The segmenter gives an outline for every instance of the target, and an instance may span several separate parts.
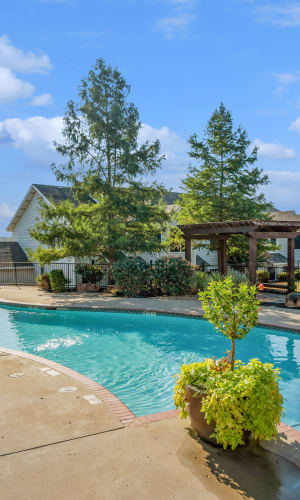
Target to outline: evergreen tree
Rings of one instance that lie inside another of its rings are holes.
[[[201,142],[195,133],[189,138],[190,149],[189,156],[199,164],[195,166],[190,166],[188,175],[183,182],[185,192],[180,202],[180,210],[177,214],[177,219],[179,224],[214,222],[255,219],[270,219],[269,212],[272,205],[266,201],[264,194],[258,191],[261,187],[269,182],[268,178],[261,169],[255,166],[257,159],[257,146],[248,152],[250,144],[246,131],[239,126],[234,132],[231,113],[222,103],[210,119],[205,130],[204,138]],[[228,239],[228,253],[232,260],[240,261],[248,252],[248,243],[244,237],[235,236]],[[263,253],[268,249],[273,248],[269,243],[259,241],[259,253]],[[215,244],[210,242],[209,249],[216,249]],[[177,231],[177,242],[180,236]]]
[[[60,249],[64,257],[71,256],[85,257],[90,256],[105,257],[111,265],[121,253],[151,252],[160,249],[160,242],[157,235],[161,233],[169,218],[162,200],[164,192],[163,188],[154,182],[146,184],[144,179],[154,174],[161,165],[163,158],[160,154],[160,142],[139,144],[138,137],[141,126],[138,110],[133,104],[128,102],[130,87],[117,69],[107,65],[100,58],[94,67],[80,83],[78,104],[73,101],[68,102],[64,119],[63,144],[55,143],[56,149],[66,161],[63,165],[51,165],[57,180],[65,183],[70,186],[74,199],[51,205],[41,204],[39,221],[31,231],[31,235],[44,245]]]

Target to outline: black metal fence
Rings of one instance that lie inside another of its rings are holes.
[[[287,293],[288,289],[287,272],[287,266],[273,266],[263,265],[258,263],[256,269],[257,281],[264,284],[264,292],[275,293]],[[238,264],[236,265],[228,265],[228,271],[232,270],[237,271],[245,275],[249,275],[249,264]],[[295,269],[295,291],[300,292],[300,266],[298,265]],[[218,271],[218,266],[207,265],[202,267],[203,270],[210,273]]]
[[[28,262],[18,262],[14,263],[0,262],[0,285],[36,285],[36,277],[43,272],[48,273],[54,269],[62,269],[63,272],[68,284],[68,289],[76,288],[77,284],[81,282],[81,276],[76,271],[76,263],[66,263],[66,262],[46,264],[42,270],[40,264]],[[103,272],[103,276],[99,284],[102,288],[107,286],[107,276],[108,268],[107,264],[101,265]]]

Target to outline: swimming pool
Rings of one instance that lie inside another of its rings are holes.
[[[212,356],[221,357],[230,346],[229,341],[221,334],[217,333],[206,320],[161,315],[112,312],[53,311],[0,306],[0,346],[27,352],[53,360],[77,371],[105,386],[117,396],[138,416],[174,409],[173,400],[174,375],[179,371],[181,364],[204,359]],[[271,362],[281,369],[281,377],[280,386],[285,399],[285,415],[282,420],[286,423],[300,429],[300,401],[299,395],[300,372],[300,334],[261,327],[257,327],[249,333],[247,337],[237,344],[237,358],[246,362],[255,357],[264,362]]]

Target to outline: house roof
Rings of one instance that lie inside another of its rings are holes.
[[[19,243],[10,241],[0,241],[0,262],[3,263],[3,262],[8,263],[23,263],[28,262],[28,259],[25,253],[20,246]]]
[[[288,261],[287,257],[286,257],[278,252],[271,252],[268,257],[268,261],[269,261],[275,264],[276,263],[285,263]]]
[[[36,194],[40,195],[44,200],[48,203],[54,202],[56,204],[68,200],[76,204],[78,201],[74,196],[70,187],[64,186],[59,186],[39,184],[32,184],[30,188],[22,202],[11,220],[7,228],[7,231],[13,231],[16,225],[29,205]],[[175,192],[169,192],[165,195],[164,200],[167,205],[173,205],[179,197],[181,193]],[[83,202],[95,202],[95,200],[88,196],[83,197]]]
[[[53,200],[56,204],[68,200],[74,202],[72,203],[77,203],[77,199],[74,196],[70,187],[62,186],[58,186],[38,184],[31,185],[49,201]],[[84,197],[84,201],[88,202],[89,201],[94,201],[90,196]]]
[[[38,194],[45,202],[50,204],[51,202],[58,203],[68,200],[74,202],[72,203],[77,203],[77,201],[69,187],[61,186],[57,186],[38,184],[32,184],[30,188],[22,202],[11,220],[7,228],[7,231],[13,231],[16,225],[23,215],[26,209],[27,209],[35,195]],[[86,196],[84,200],[95,202],[91,197]]]

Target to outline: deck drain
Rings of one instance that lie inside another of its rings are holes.
[[[22,372],[17,372],[9,375],[9,376],[13,378],[17,378],[22,377],[26,374]]]
[[[96,404],[100,404],[101,402],[102,401],[95,396],[96,395],[86,395],[88,396],[83,396],[83,398],[87,400],[90,404],[94,405]]]
[[[46,373],[52,376],[56,376],[60,375],[60,372],[59,372],[55,370],[48,370],[44,373]]]
[[[71,386],[67,386],[65,387],[61,387],[63,388],[59,389],[59,392],[72,392],[77,391],[77,387]]]

